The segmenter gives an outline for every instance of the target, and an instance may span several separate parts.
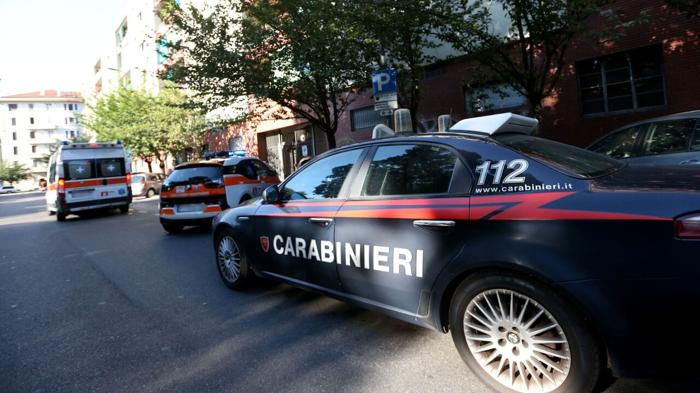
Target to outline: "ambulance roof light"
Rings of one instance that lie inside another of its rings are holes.
[[[518,133],[531,135],[539,123],[537,119],[511,113],[500,114],[470,118],[459,121],[455,125],[450,128],[450,132],[463,132],[484,134],[491,135],[503,133]]]
[[[383,124],[377,124],[373,129],[372,135],[372,139],[378,139],[383,138],[392,137],[396,135],[395,131],[389,127]]]

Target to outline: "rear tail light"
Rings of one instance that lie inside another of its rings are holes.
[[[131,173],[127,173],[126,176],[126,180],[127,184],[131,184],[132,180],[132,176]]]
[[[65,191],[65,181],[63,178],[59,178],[57,182],[57,192],[60,193],[64,193]]]
[[[675,236],[679,238],[694,239],[700,239],[700,213],[691,214],[677,218],[674,222],[674,230]]]

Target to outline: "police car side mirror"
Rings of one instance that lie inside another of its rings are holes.
[[[264,190],[262,195],[264,203],[269,204],[271,204],[278,203],[280,199],[280,195],[278,186],[276,185],[272,185]]]

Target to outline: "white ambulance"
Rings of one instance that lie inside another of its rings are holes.
[[[62,142],[50,159],[47,173],[48,185],[46,194],[47,208],[50,214],[55,214],[58,221],[63,221],[68,214],[81,212],[87,210],[103,208],[118,208],[123,213],[127,213],[132,199],[131,186],[130,162],[121,143],[117,141],[112,143],[74,143]]]

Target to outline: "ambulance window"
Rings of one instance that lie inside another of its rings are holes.
[[[362,153],[363,149],[357,149],[340,153],[324,158],[312,164],[292,177],[285,185],[282,194],[282,200],[317,199],[333,199],[337,197],[348,174]]]
[[[262,177],[269,176],[276,176],[276,174],[268,168],[265,164],[260,161],[256,160],[251,160],[251,162],[255,168],[256,172],[257,172],[258,176]]]
[[[93,160],[70,160],[68,161],[64,161],[65,180],[77,180],[93,178]]]
[[[243,161],[236,165],[236,174],[238,174],[250,179],[257,179],[257,173],[251,162],[248,160],[244,161]]]
[[[456,155],[444,147],[424,144],[417,145],[400,145],[382,146],[378,148],[371,162],[362,192],[362,196],[380,196],[448,193],[452,176],[457,160]]]
[[[50,161],[49,172],[49,183],[53,183],[55,182],[56,174],[56,164],[55,159],[53,156]]]
[[[106,159],[100,159],[96,160],[98,174],[97,177],[111,177],[124,176],[124,163],[123,159],[119,158],[110,158]]]

